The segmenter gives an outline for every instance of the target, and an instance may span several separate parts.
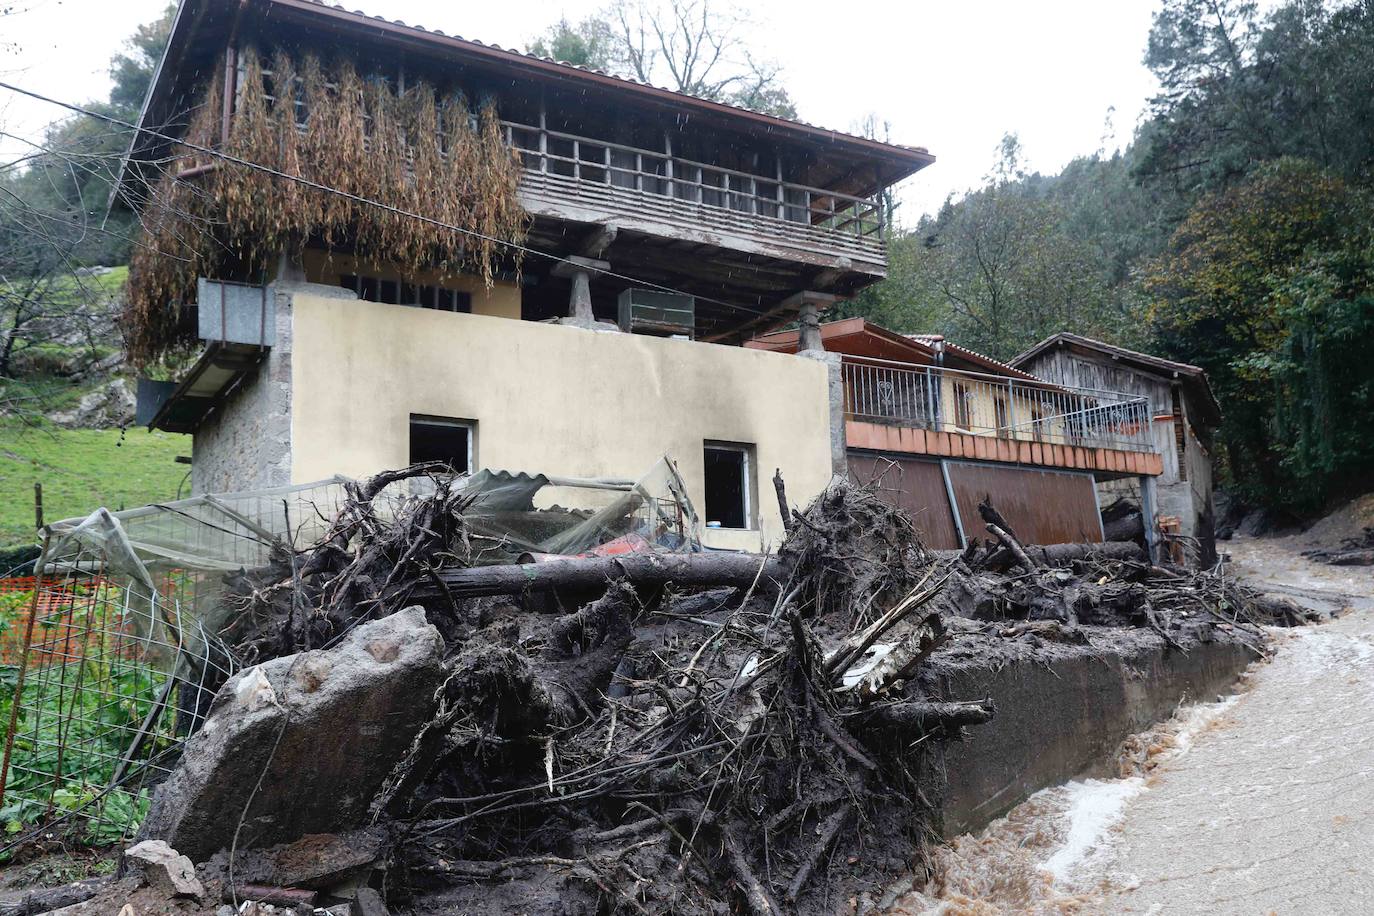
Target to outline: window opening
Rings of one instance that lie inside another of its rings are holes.
[[[704,449],[705,481],[705,508],[708,527],[743,529],[752,528],[750,446],[707,444]]]
[[[971,420],[971,395],[967,386],[960,383],[953,383],[953,389],[955,412],[955,425],[964,429],[972,429]]]
[[[469,473],[474,467],[475,421],[411,414],[409,427],[409,460],[411,464],[433,461],[443,461],[456,473]]]
[[[395,304],[453,312],[471,313],[471,293],[430,285],[420,285],[366,276],[342,275],[339,282],[340,287],[353,290],[361,300],[389,304]]]

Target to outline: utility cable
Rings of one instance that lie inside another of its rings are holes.
[[[578,262],[566,257],[534,249],[519,243],[490,236],[471,229],[447,223],[437,219],[317,182],[310,179],[179,138],[100,112],[0,81],[0,88],[123,128],[151,136],[224,161],[251,169],[316,190],[335,195],[355,203],[381,210],[518,251],[525,254],[569,265],[579,269],[674,294],[687,296],[736,311],[758,315],[755,310],[712,298],[690,294],[674,288],[632,276]]]

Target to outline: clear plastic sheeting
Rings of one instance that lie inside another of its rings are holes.
[[[41,575],[98,575],[138,588],[137,624],[147,636],[163,626],[172,630],[167,641],[190,646],[223,629],[231,610],[222,603],[224,573],[267,566],[275,556],[319,542],[348,498],[348,478],[338,477],[306,484],[229,494],[207,494],[115,513],[101,509],[84,518],[60,521],[47,526],[39,566]],[[665,456],[637,481],[575,478],[499,470],[480,470],[459,482],[472,501],[465,514],[472,528],[477,562],[491,564],[536,560],[546,556],[604,555],[647,551],[701,551],[701,524],[674,463]],[[373,512],[382,517],[394,517],[405,500],[424,498],[433,483],[421,477],[391,484],[373,500]],[[175,600],[176,613],[166,613],[158,601]],[[215,647],[194,645],[194,655],[209,655]]]
[[[479,539],[477,552],[481,562],[511,562],[548,556],[604,555],[655,550],[676,552],[701,550],[700,522],[686,494],[685,485],[672,462],[665,458],[638,481],[567,478],[483,470],[464,481],[463,492],[474,500],[465,514]]]

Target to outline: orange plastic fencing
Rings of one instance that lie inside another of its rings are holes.
[[[66,658],[72,654],[72,647],[55,643],[53,635],[44,633],[43,622],[64,621],[85,596],[90,596],[110,584],[102,580],[83,580],[78,586],[69,579],[50,577],[29,577],[0,578],[0,653],[0,665],[19,666],[24,654],[25,642],[30,616],[36,616],[34,638],[37,650],[30,656],[30,664],[41,664],[54,658]],[[33,597],[36,589],[38,594],[36,604]]]

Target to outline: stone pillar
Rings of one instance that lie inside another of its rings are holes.
[[[799,351],[808,353],[815,352],[825,352],[820,330],[819,308],[815,302],[808,299],[802,303],[798,313],[799,327]]]
[[[781,303],[782,308],[789,311],[795,309],[800,327],[798,352],[802,353],[809,352],[825,352],[820,330],[820,313],[834,304],[838,297],[833,294],[823,293],[815,291],[801,291],[791,295]]]
[[[844,408],[844,390],[841,355],[820,350],[803,350],[798,355],[803,358],[811,359],[825,364],[827,371],[827,395],[830,417],[830,437],[829,446],[832,469],[832,474],[843,477],[848,474],[846,423]]]
[[[600,322],[595,318],[590,291],[590,276],[593,271],[606,271],[611,266],[606,261],[577,256],[573,256],[555,265],[552,275],[571,279],[571,289],[567,314],[559,323],[597,330],[609,330],[618,329],[617,325],[607,322]]]
[[[574,270],[572,278],[572,287],[569,306],[569,316],[580,321],[593,322],[595,318],[591,299],[589,271],[584,270]]]
[[[1154,476],[1144,475],[1140,477],[1141,510],[1142,520],[1148,553],[1151,563],[1159,564],[1161,558],[1160,542],[1158,525],[1156,480]]]

